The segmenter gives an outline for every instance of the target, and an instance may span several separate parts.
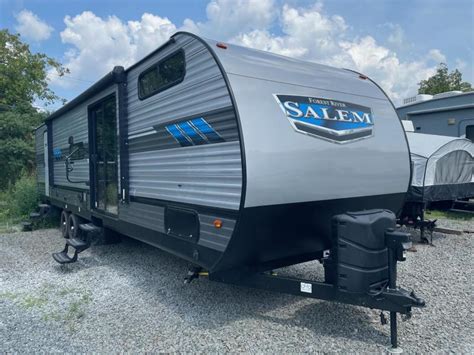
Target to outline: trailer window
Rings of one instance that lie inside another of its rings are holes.
[[[474,125],[470,125],[466,126],[466,138],[469,139],[474,142]]]
[[[183,50],[179,50],[146,70],[139,75],[138,84],[138,94],[140,99],[142,100],[165,90],[179,83],[184,79],[185,73],[185,56]]]

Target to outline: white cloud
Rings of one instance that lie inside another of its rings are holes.
[[[242,33],[231,39],[232,42],[250,47],[271,51],[279,54],[321,62],[328,62],[332,56],[340,54],[340,49],[338,45],[338,40],[343,40],[347,26],[343,18],[339,16],[326,17],[321,14],[322,5],[319,3],[309,8],[294,9],[288,5],[283,6],[280,17],[280,26],[284,34],[280,36],[272,35],[267,31],[263,30],[257,30],[247,33]]]
[[[428,54],[428,58],[433,60],[437,63],[446,63],[446,58],[444,54],[438,49],[431,49]]]
[[[456,58],[455,63],[455,69],[461,70],[465,70],[463,69],[467,68],[467,63],[459,58]]]
[[[43,21],[35,14],[28,10],[21,10],[15,17],[18,22],[14,29],[19,32],[22,36],[28,39],[35,41],[40,41],[45,40],[49,38],[53,30],[53,28]]]
[[[406,41],[405,36],[404,30],[403,29],[400,25],[396,24],[388,23],[387,25],[392,31],[389,35],[387,39],[387,41],[391,44],[396,46],[397,47],[402,47],[404,46]]]
[[[434,74],[436,69],[435,66],[430,66],[423,60],[418,61],[404,62],[400,61],[396,53],[384,47],[377,44],[374,38],[369,35],[359,40],[342,42],[340,44],[341,47],[348,56],[348,59],[353,62],[348,66],[368,75],[382,86],[382,87],[392,99],[398,102],[410,95],[416,90],[418,82]]]
[[[405,97],[411,95],[417,88],[417,83],[421,80],[425,79],[435,72],[435,66],[430,62],[434,59],[444,58],[443,54],[437,49],[431,50],[426,57],[419,60],[407,61],[402,61],[395,52],[384,46],[378,44],[372,36],[367,36],[360,38],[351,36],[350,28],[343,17],[336,15],[330,16],[325,13],[322,5],[318,2],[317,6],[305,8],[296,8],[284,4],[279,19],[283,35],[273,35],[264,29],[255,30],[248,33],[240,33],[230,40],[246,46],[267,50],[281,54],[329,65],[347,68],[362,72],[377,81],[394,101],[399,102]],[[386,42],[402,46],[404,40],[404,32],[398,25],[392,25],[393,31]]]
[[[253,31],[241,34],[231,39],[230,42],[245,46],[275,53],[287,56],[291,56],[297,58],[304,56],[308,52],[307,48],[299,46],[296,42],[291,43],[286,37],[282,37],[274,36],[265,30],[253,30]]]
[[[62,42],[74,46],[65,53],[65,66],[70,69],[71,77],[94,80],[108,72],[116,65],[129,66],[165,42],[176,31],[176,27],[168,18],[164,18],[147,13],[144,13],[139,21],[130,21],[126,23],[114,16],[110,16],[104,19],[97,16],[93,12],[86,11],[74,17],[66,16],[64,20],[66,27],[60,34]],[[73,82],[56,77],[50,76],[52,82],[64,86],[73,85]]]
[[[129,21],[128,24],[129,31],[132,39],[132,43],[136,48],[136,56],[139,58],[154,50],[161,44],[167,41],[173,33],[175,33],[177,29],[175,25],[167,18],[163,18],[147,13],[142,15],[141,21]]]
[[[304,8],[286,4],[282,6],[272,0],[211,0],[206,8],[207,21],[197,22],[187,18],[181,26],[174,24],[167,18],[147,13],[143,14],[140,20],[125,22],[114,16],[102,18],[88,11],[74,17],[67,16],[65,20],[66,28],[61,33],[62,42],[73,46],[66,54],[66,65],[71,71],[71,76],[95,80],[116,65],[128,66],[162,44],[178,29],[191,31],[204,36],[273,52],[305,60],[361,71],[377,81],[396,102],[416,91],[418,82],[426,78],[435,72],[437,62],[446,57],[437,49],[433,49],[417,60],[403,61],[395,51],[377,42],[374,37],[368,35],[359,37],[353,35],[351,25],[342,16],[326,14],[321,1]],[[396,46],[404,43],[404,34],[401,26],[389,24],[392,31],[386,40],[387,44]],[[57,81],[62,79],[52,78]]]
[[[206,7],[207,22],[199,22],[195,23],[192,19],[185,19],[183,29],[193,32],[197,32],[205,36],[215,36],[217,33],[220,38],[228,38],[237,34],[252,31],[257,29],[266,28],[271,24],[278,14],[274,0],[211,0]]]

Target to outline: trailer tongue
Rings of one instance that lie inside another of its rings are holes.
[[[410,234],[396,231],[395,226],[396,217],[392,212],[384,210],[369,210],[371,211],[350,212],[333,217],[333,247],[323,254],[321,260],[325,269],[325,282],[279,276],[273,272],[260,272],[247,269],[236,269],[207,274],[210,280],[297,295],[312,298],[349,304],[390,312],[391,347],[390,351],[398,352],[397,327],[397,312],[411,317],[412,307],[424,307],[426,303],[412,292],[397,286],[397,262],[406,260],[406,250],[411,247]],[[194,269],[186,279],[187,283],[202,274],[201,269]],[[386,323],[385,316],[381,313],[382,324]]]

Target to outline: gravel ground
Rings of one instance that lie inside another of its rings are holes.
[[[57,265],[51,257],[51,252],[60,250],[64,245],[56,229],[48,230],[0,235],[0,352],[145,352],[263,352],[267,353],[324,352],[383,352],[389,343],[389,327],[380,325],[378,312],[373,310],[210,282],[206,279],[199,279],[187,286],[182,283],[189,264],[160,250],[126,238],[120,244],[94,247],[82,253],[78,263],[67,266]],[[428,302],[425,309],[414,309],[413,318],[399,325],[399,337],[403,349],[409,353],[440,352],[471,353],[473,345],[472,273],[473,235],[446,235],[435,233],[434,246],[416,245],[417,253],[409,253],[407,262],[399,264],[399,284],[414,290]],[[321,275],[320,263],[312,262],[284,269],[279,273],[293,275]],[[440,221],[440,225],[452,228],[465,222]]]

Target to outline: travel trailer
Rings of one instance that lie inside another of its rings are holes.
[[[424,219],[424,212],[427,206],[435,202],[446,201],[452,203],[457,200],[474,198],[474,143],[469,139],[418,133],[413,132],[411,121],[401,121],[404,125],[409,144],[413,169],[411,183],[400,219],[402,223],[420,227],[423,240],[425,227],[435,225],[430,221]]]
[[[395,230],[396,214],[402,209],[410,181],[410,155],[405,133],[392,104],[383,91],[364,75],[348,70],[338,69],[206,39],[180,31],[157,50],[127,69],[117,67],[90,88],[53,114],[36,131],[39,187],[44,202],[61,210],[61,228],[66,248],[53,256],[60,263],[72,263],[101,231],[113,230],[179,256],[197,267],[189,273],[188,280],[206,274],[211,280],[272,290],[390,311],[392,347],[397,347],[396,313],[410,314],[412,307],[422,307],[425,303],[412,292],[396,286],[396,262],[405,260],[404,250],[410,246],[409,235]],[[325,266],[325,281],[307,280],[277,276],[272,269],[319,259]]]

